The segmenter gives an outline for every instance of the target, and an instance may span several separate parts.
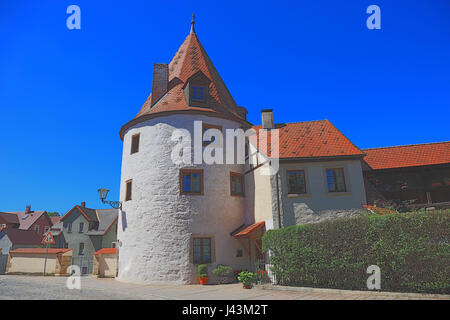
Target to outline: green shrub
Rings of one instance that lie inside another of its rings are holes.
[[[450,293],[450,212],[427,212],[399,213],[379,216],[366,214],[358,217],[331,220],[313,224],[295,226],[266,232],[263,238],[263,251],[270,250],[270,262],[277,282],[282,285],[367,290],[366,281],[369,276],[366,272],[368,265],[378,265],[381,270],[381,290],[388,291]]]
[[[233,269],[229,266],[223,265],[219,265],[213,270],[213,274],[216,276],[221,277],[226,277],[231,276],[232,270]]]
[[[205,264],[200,264],[198,267],[198,277],[208,277],[208,266]]]

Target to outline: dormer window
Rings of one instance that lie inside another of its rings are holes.
[[[192,99],[196,101],[199,101],[204,102],[205,100],[205,87],[201,86],[192,86]]]
[[[190,77],[186,82],[184,89],[187,105],[195,107],[207,107],[210,99],[209,94],[209,87],[211,80],[207,77],[200,71]]]

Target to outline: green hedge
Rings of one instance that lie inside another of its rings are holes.
[[[356,217],[325,221],[320,223],[294,226],[266,232],[263,238],[263,251],[270,250],[270,262],[278,283],[282,285],[361,290],[367,290],[366,281],[369,276],[366,272],[369,265],[377,265],[381,270],[381,291],[445,293],[450,293],[450,211],[429,213],[419,212],[382,215],[363,215]]]

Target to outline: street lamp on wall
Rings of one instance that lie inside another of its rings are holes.
[[[98,188],[99,197],[103,204],[104,203],[109,204],[110,206],[116,209],[122,209],[122,202],[120,201],[107,201],[106,199],[107,195],[110,190],[109,190],[105,188],[100,188],[99,190]]]

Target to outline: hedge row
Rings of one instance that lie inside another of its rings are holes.
[[[278,283],[282,285],[361,290],[368,290],[366,282],[370,274],[366,274],[368,266],[377,265],[381,271],[381,291],[388,291],[442,293],[450,294],[450,211],[429,213],[419,212],[383,215],[363,215],[356,217],[325,221],[320,223],[294,226],[266,232],[263,238],[263,250],[270,250],[270,262]]]

